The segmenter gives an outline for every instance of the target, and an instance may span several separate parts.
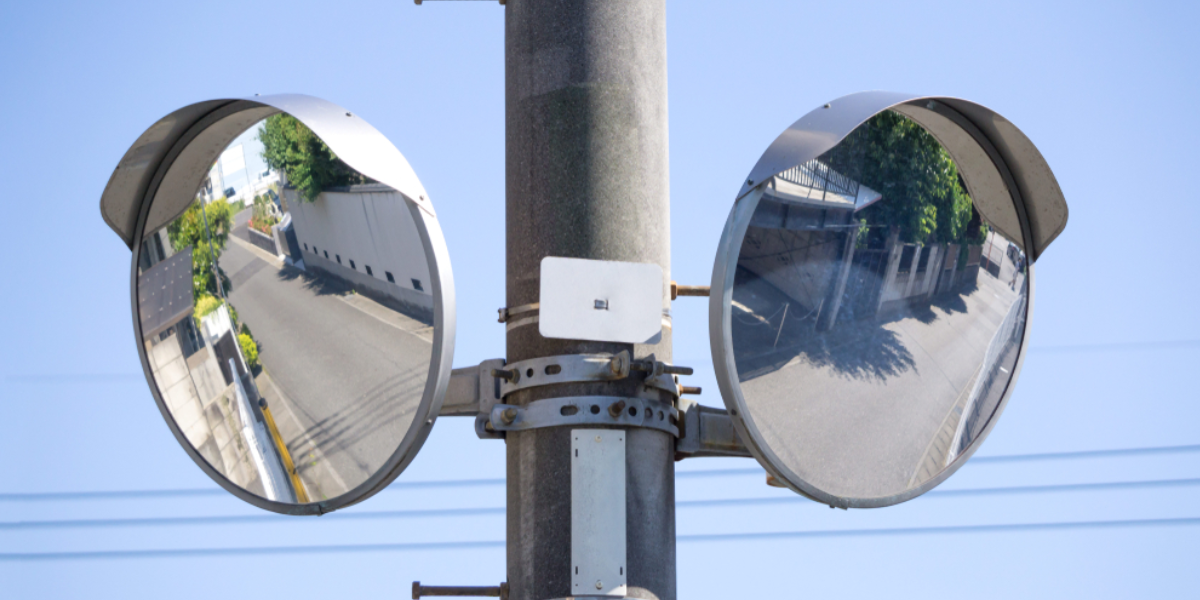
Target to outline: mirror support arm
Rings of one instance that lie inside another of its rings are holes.
[[[700,405],[693,400],[686,398],[679,398],[680,434],[676,441],[676,461],[688,458],[713,457],[751,457],[750,453],[739,437],[733,425],[732,419],[727,410]]]
[[[504,369],[506,363],[505,359],[491,359],[474,366],[453,369],[444,400],[438,414],[439,417],[474,417],[477,436],[481,439],[504,439],[503,433],[491,429],[489,422],[490,415],[494,406],[502,402],[501,380],[493,373]]]
[[[506,365],[504,359],[491,359],[474,366],[453,369],[445,397],[438,416],[443,417],[453,416],[474,417],[480,414],[490,414],[491,408],[501,400],[498,379],[492,375],[492,370],[501,369]]]

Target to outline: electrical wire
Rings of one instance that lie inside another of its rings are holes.
[[[62,552],[0,553],[0,562],[60,561],[69,560],[170,558],[217,556],[321,554],[402,551],[429,551],[459,549],[489,549],[506,547],[503,540],[448,542],[328,545],[129,550],[75,551]],[[888,536],[1041,531],[1191,526],[1200,524],[1200,518],[1185,517],[1179,518],[970,525],[893,528],[815,530],[798,531],[679,535],[676,539],[680,543],[776,540],[811,538]]]
[[[273,514],[223,516],[86,519],[0,522],[0,531],[18,530],[78,528],[218,525],[296,522],[292,517]],[[958,497],[971,496],[1149,489],[1200,486],[1200,478],[1182,479],[1020,486],[934,490],[926,493],[923,497]],[[326,523],[332,521],[381,519],[482,516],[505,514],[505,507],[483,507],[479,508],[433,509],[332,513],[315,522]],[[724,506],[746,506],[783,505],[822,506],[802,497],[791,495],[782,497],[742,498],[676,501],[676,509],[719,507]]]
[[[228,493],[220,487],[191,489],[89,491],[69,492],[21,493],[0,493],[0,502],[99,500],[209,496],[216,495],[223,496]],[[1099,450],[973,457],[968,464],[984,464],[1055,460],[1085,459],[1200,452],[1200,444],[1190,445],[1130,448]],[[421,489],[504,485],[506,480],[502,478],[486,479],[438,480],[391,483],[385,491],[403,491],[409,489]],[[757,475],[765,473],[761,468],[734,468],[726,469],[684,470],[676,472],[676,478],[694,478]]]

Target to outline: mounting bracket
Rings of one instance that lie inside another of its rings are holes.
[[[644,427],[661,430],[678,437],[678,409],[658,401],[639,398],[604,396],[572,396],[537,400],[523,407],[503,404],[494,404],[489,418],[490,428],[495,431],[517,431],[549,427],[607,425],[623,427]]]
[[[732,418],[725,409],[703,406],[688,398],[679,398],[679,405],[682,416],[679,420],[680,435],[676,441],[676,459],[707,457],[751,457],[750,453],[738,436],[733,424]]]

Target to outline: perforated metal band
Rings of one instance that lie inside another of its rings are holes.
[[[644,427],[664,431],[678,438],[679,434],[677,425],[678,413],[677,409],[657,401],[638,398],[603,396],[576,396],[538,400],[524,407],[502,404],[494,405],[489,418],[492,429],[496,431],[520,431],[547,427],[607,425],[625,427]]]

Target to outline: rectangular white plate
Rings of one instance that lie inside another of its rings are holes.
[[[571,431],[571,462],[572,521],[571,526],[572,596],[625,596],[627,591],[626,539],[625,430],[613,429],[577,429]]]
[[[660,266],[653,264],[552,257],[545,257],[541,262],[539,330],[543,337],[645,344],[659,343],[662,333],[664,277]]]

